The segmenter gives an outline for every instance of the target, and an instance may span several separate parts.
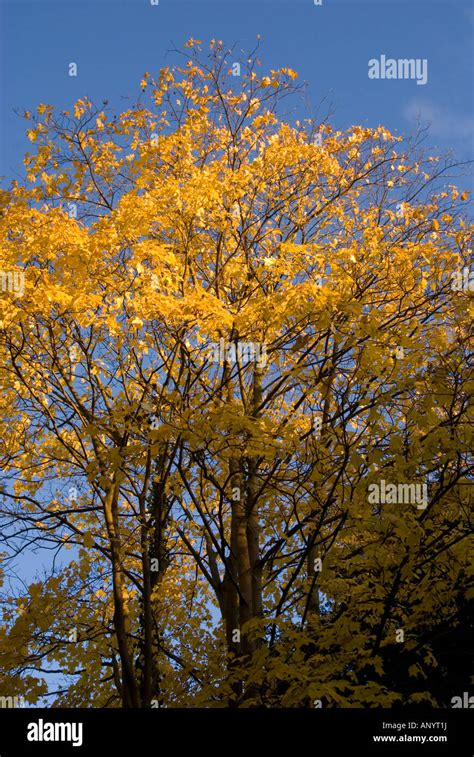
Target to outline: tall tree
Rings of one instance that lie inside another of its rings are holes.
[[[61,671],[65,683],[49,693],[57,704],[136,707],[173,706],[369,706],[422,701],[445,705],[451,689],[429,683],[434,668],[446,666],[442,635],[465,617],[472,568],[468,561],[469,508],[473,479],[469,360],[471,228],[462,210],[468,196],[453,185],[453,163],[422,154],[418,144],[393,136],[387,129],[356,126],[342,133],[306,117],[290,122],[278,115],[282,99],[299,94],[291,68],[259,75],[255,49],[238,74],[221,42],[212,42],[208,56],[190,39],[186,64],[143,78],[136,106],[114,117],[82,98],[71,113],[40,104],[28,133],[36,152],[26,155],[27,182],[16,182],[0,194],[0,266],[6,282],[24,275],[24,291],[4,291],[0,300],[2,533],[9,550],[5,565],[38,548],[52,550],[52,572],[24,589],[13,581],[5,595],[1,682],[19,679],[32,700],[44,692],[37,675]],[[59,570],[54,561],[67,548],[73,552]]]

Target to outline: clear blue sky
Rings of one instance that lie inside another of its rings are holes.
[[[423,123],[431,122],[429,145],[443,152],[452,148],[459,159],[465,160],[473,157],[474,97],[473,45],[474,41],[474,6],[470,0],[369,0],[323,0],[322,6],[314,6],[314,0],[191,0],[159,0],[159,6],[152,6],[149,0],[77,2],[73,0],[0,0],[1,19],[0,34],[1,59],[0,175],[10,178],[22,171],[22,154],[31,147],[25,136],[25,122],[14,114],[14,110],[32,110],[39,101],[67,109],[77,98],[86,95],[100,105],[105,98],[113,108],[122,109],[139,93],[139,81],[144,71],[156,72],[162,64],[171,64],[177,59],[166,52],[181,45],[191,36],[207,42],[213,37],[251,49],[259,33],[262,37],[261,59],[264,67],[290,66],[308,83],[314,106],[325,97],[334,110],[333,123],[338,129],[357,123],[373,126],[381,123],[391,130],[407,133],[413,130],[417,113],[421,113]],[[381,56],[428,59],[428,83],[423,86],[412,80],[369,80],[368,59]],[[78,63],[78,78],[67,75],[70,61]]]

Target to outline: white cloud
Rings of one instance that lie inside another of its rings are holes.
[[[470,115],[461,114],[447,108],[439,106],[432,102],[426,99],[414,98],[407,103],[403,111],[404,118],[411,123],[415,127],[419,125],[422,129],[428,127],[431,136],[444,139],[459,140],[463,140],[472,139],[474,135],[474,117]]]

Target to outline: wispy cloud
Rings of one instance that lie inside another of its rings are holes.
[[[406,105],[403,111],[404,118],[414,126],[419,126],[422,128],[428,128],[431,136],[455,141],[468,140],[472,140],[474,136],[474,116],[459,113],[445,107],[440,106],[433,102],[427,99],[417,98],[413,98]]]

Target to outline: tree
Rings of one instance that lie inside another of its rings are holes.
[[[57,668],[66,681],[54,695],[56,704],[135,707],[176,706],[369,706],[424,701],[446,706],[448,694],[428,682],[434,668],[447,665],[441,638],[465,616],[470,573],[468,550],[470,488],[473,482],[469,362],[470,285],[466,274],[473,234],[462,208],[468,196],[451,184],[455,163],[424,155],[419,144],[392,135],[387,129],[356,126],[343,133],[307,118],[289,122],[278,117],[281,99],[299,94],[291,68],[259,76],[255,49],[237,78],[222,43],[213,41],[207,58],[192,39],[185,65],[143,77],[141,95],[135,107],[113,118],[83,97],[71,113],[40,104],[28,134],[37,151],[25,157],[27,183],[14,182],[0,197],[1,269],[24,274],[24,293],[4,292],[0,301],[2,413],[2,534],[10,546],[8,562],[33,549],[72,550],[71,559],[25,589],[15,583],[4,596],[4,679],[10,683],[35,668],[31,697],[44,692],[36,677]]]

